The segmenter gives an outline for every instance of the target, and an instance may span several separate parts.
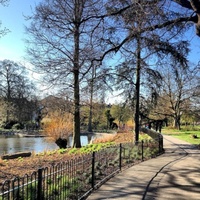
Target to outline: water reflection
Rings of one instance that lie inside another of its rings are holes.
[[[84,146],[90,143],[90,142],[93,138],[95,136],[89,135],[82,135],[81,138],[81,146]],[[73,138],[70,136],[68,139],[68,144],[70,148],[72,145]]]
[[[51,150],[56,149],[58,148],[56,144],[48,141],[43,138],[28,138],[10,137],[7,138],[3,137],[5,138],[0,138],[0,154],[7,154],[26,151],[37,152],[35,153],[41,152],[45,150]]]
[[[55,143],[50,141],[45,138],[40,137],[36,138],[32,137],[31,138],[11,136],[7,137],[4,137],[0,136],[0,155],[5,154],[9,154],[18,152],[29,151],[38,153],[41,152],[48,150],[53,150],[58,149],[58,147]],[[92,138],[92,136],[81,136],[81,145],[83,146],[88,144]],[[70,137],[69,140],[69,146],[73,145],[72,144],[72,137]]]

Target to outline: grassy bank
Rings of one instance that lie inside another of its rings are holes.
[[[133,143],[133,140],[134,136],[133,132],[128,132],[126,133],[108,134],[104,137],[96,139],[93,143],[79,149],[78,148],[74,148],[62,149],[51,151],[47,151],[40,153],[36,154],[34,153],[29,157],[23,157],[25,158],[20,157],[15,159],[7,160],[2,160],[0,157],[0,184],[6,180],[7,179],[11,179],[17,176],[22,177],[25,175],[23,174],[29,174],[29,175],[40,168],[50,167],[68,160],[79,157],[83,154],[91,153],[91,152],[100,150],[101,149],[114,144],[125,143]],[[150,137],[144,134],[140,134],[140,140],[142,140],[147,141],[151,139]],[[145,152],[148,153],[150,152]]]
[[[170,128],[164,128],[162,131],[163,134],[170,135],[179,139],[187,142],[193,144],[200,144],[200,126],[185,126],[180,129],[182,130],[178,130]]]

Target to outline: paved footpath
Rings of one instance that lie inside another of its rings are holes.
[[[92,193],[86,200],[102,200],[106,199],[121,200],[190,200],[200,200],[200,150],[194,148],[194,146],[188,143],[172,137],[170,136],[164,135],[164,145],[165,153],[162,155],[134,166],[118,174],[103,185],[97,190]]]

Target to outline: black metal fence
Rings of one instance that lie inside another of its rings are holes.
[[[43,168],[29,175],[24,175],[24,177],[17,177],[11,180],[6,180],[0,187],[0,200],[65,200],[67,199],[72,200],[85,199],[91,191],[101,185],[101,184],[124,168],[126,168],[145,160],[157,156],[163,152],[163,144],[162,137],[156,137],[158,138],[151,141],[141,141],[136,145],[132,143],[111,146],[105,149],[85,155],[79,158],[60,163],[49,168]]]

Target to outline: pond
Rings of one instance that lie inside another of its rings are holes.
[[[42,137],[24,137],[10,136],[6,137],[4,136],[0,136],[0,155],[5,154],[10,154],[20,152],[28,151],[37,153],[49,150],[53,150],[58,149],[58,147],[55,143],[50,141],[46,138]],[[90,137],[83,135],[85,136],[81,136],[81,145],[83,146],[88,144],[92,138],[90,135]],[[72,139],[70,136],[69,141],[69,142],[70,147],[72,143]]]

